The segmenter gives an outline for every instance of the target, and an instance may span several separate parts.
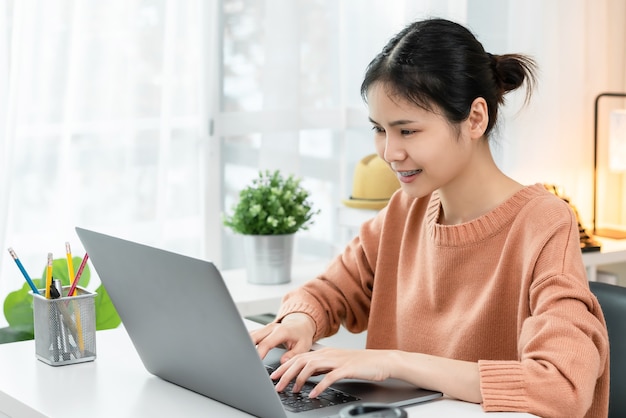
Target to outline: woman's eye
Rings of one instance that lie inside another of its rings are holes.
[[[383,133],[384,131],[384,129],[378,126],[372,126],[372,131],[374,131],[376,133]]]
[[[413,134],[418,131],[412,130],[401,130],[401,134],[404,136],[407,136]]]

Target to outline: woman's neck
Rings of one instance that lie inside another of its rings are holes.
[[[524,187],[524,186],[505,175],[496,165],[490,152],[469,166],[458,178],[458,180],[443,187],[438,190],[441,203],[441,210],[438,223],[445,225],[454,225],[468,222],[486,214],[498,206]]]

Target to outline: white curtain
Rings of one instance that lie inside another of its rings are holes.
[[[218,55],[210,49],[206,26],[216,15],[212,2],[201,0],[119,0],[102,2],[98,0],[6,0],[0,2],[0,155],[0,240],[3,246],[0,261],[0,304],[9,292],[22,286],[25,281],[6,250],[12,246],[33,279],[41,277],[47,253],[52,252],[55,258],[65,258],[65,242],[69,241],[75,256],[85,254],[72,228],[83,226],[200,257],[204,256],[206,175],[205,170],[208,154],[209,105],[207,100],[210,77],[207,54]]]
[[[262,168],[279,168],[302,177],[322,212],[311,229],[298,235],[296,259],[332,256],[343,244],[338,212],[350,191],[354,164],[374,150],[359,87],[365,66],[393,34],[414,19],[432,16],[446,17],[468,25],[491,53],[518,52],[534,55],[541,69],[539,84],[529,108],[521,109],[521,94],[509,96],[494,148],[498,163],[508,174],[525,183],[550,182],[562,185],[587,221],[591,215],[591,162],[593,97],[602,90],[624,90],[625,13],[623,0],[504,0],[108,0],[0,0],[0,240],[3,244],[0,260],[0,301],[24,281],[5,249],[13,246],[32,276],[40,276],[48,251],[62,258],[65,241],[70,241],[77,256],[83,253],[72,227],[82,225],[197,257],[212,259],[225,269],[242,266],[238,238],[221,226],[221,213],[231,207],[239,191]]]
[[[8,113],[10,108],[9,104],[14,99],[9,95],[10,75],[10,40],[7,35],[11,32],[4,30],[0,35],[0,242],[5,237],[9,202],[9,193],[11,168],[10,161],[10,156],[13,152],[10,148],[12,135],[12,129],[9,125],[9,121],[13,119]],[[3,7],[0,11],[0,28],[8,28],[7,9],[7,3],[0,3]]]

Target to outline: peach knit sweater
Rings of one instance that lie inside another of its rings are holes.
[[[414,200],[401,191],[396,192],[385,209],[362,227],[360,233],[320,276],[285,296],[278,319],[290,312],[306,312],[317,324],[316,339],[334,334],[342,323],[351,332],[367,331],[367,347],[418,352],[479,363],[481,391],[484,411],[525,411],[544,417],[607,417],[609,378],[608,339],[603,316],[597,300],[589,290],[580,250],[577,221],[567,204],[537,184],[523,189],[492,211],[468,223],[446,227],[437,223],[440,207],[438,194]]]

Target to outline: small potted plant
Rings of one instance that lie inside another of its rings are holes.
[[[238,203],[234,206],[232,214],[223,216],[223,224],[244,237],[244,249],[249,282],[257,284],[278,284],[290,281],[294,234],[298,231],[307,229],[313,222],[311,218],[320,211],[314,210],[309,199],[310,193],[301,186],[301,180],[291,175],[284,177],[279,170],[272,171],[260,171],[257,178],[253,179],[251,184],[240,192]]]

